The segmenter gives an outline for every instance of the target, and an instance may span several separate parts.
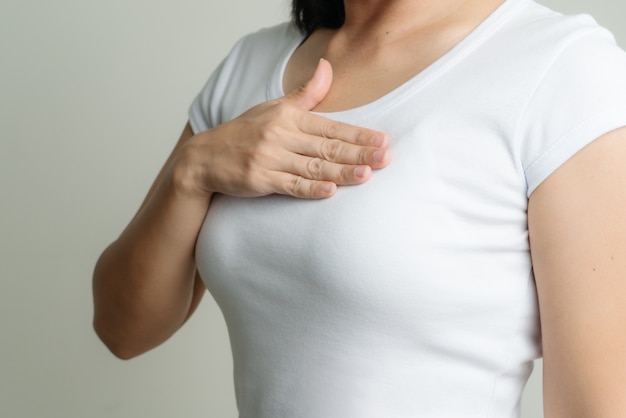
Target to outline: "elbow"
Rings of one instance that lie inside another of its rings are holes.
[[[138,356],[144,352],[132,347],[125,339],[115,335],[115,333],[111,332],[109,328],[100,321],[94,318],[93,327],[96,334],[101,341],[114,356],[121,360],[129,360]]]

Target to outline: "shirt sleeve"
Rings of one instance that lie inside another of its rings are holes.
[[[626,53],[618,47],[612,34],[604,29],[597,27],[584,32],[572,39],[553,60],[537,87],[527,108],[518,132],[522,137],[522,161],[527,183],[527,194],[529,197],[536,187],[560,166],[577,152],[595,139],[613,130],[626,125]]]
[[[222,71],[224,64],[223,60],[218,67],[214,71],[202,89],[194,99],[189,109],[189,119],[190,125],[194,134],[210,129],[216,126],[217,115],[211,109],[211,104],[214,100],[215,87]]]
[[[236,64],[239,55],[245,38],[238,41],[228,55],[218,66],[213,72],[204,86],[193,101],[189,109],[189,119],[190,125],[194,133],[198,133],[213,128],[223,122],[222,113],[221,101],[230,82],[233,74],[233,68]]]

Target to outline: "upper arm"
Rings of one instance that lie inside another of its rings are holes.
[[[621,128],[597,139],[576,154],[547,178],[532,194],[529,201],[528,214],[530,245],[539,300],[544,358],[544,405],[546,416],[552,418],[569,417],[626,417],[626,128]]]

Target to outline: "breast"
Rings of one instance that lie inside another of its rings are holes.
[[[476,390],[472,397],[489,402],[494,380],[507,364],[512,365],[511,375],[527,375],[527,362],[535,356],[536,306],[528,247],[525,212],[526,202],[524,185],[496,131],[482,134],[473,143],[456,136],[429,116],[429,122],[394,133],[393,162],[388,168],[376,172],[367,184],[340,188],[335,197],[317,202],[276,195],[250,199],[216,195],[198,238],[196,253],[200,274],[221,308],[229,328],[239,394],[267,399],[266,393],[327,397],[328,376],[366,399],[381,390],[374,381],[393,382],[405,397],[388,401],[414,409],[411,393],[422,392],[419,402],[429,402],[429,393],[449,393],[450,387]],[[433,387],[430,373],[445,373],[438,387]],[[302,387],[302,376],[308,376],[311,386]],[[516,359],[510,364],[512,343]],[[491,149],[487,157],[480,148]],[[503,154],[493,158],[493,151]]]

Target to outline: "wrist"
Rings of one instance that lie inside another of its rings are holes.
[[[190,199],[190,200],[208,202],[212,196],[213,192],[203,187],[201,168],[187,161],[181,160],[177,160],[170,169],[166,179],[167,187],[170,191],[172,196],[179,198]]]

